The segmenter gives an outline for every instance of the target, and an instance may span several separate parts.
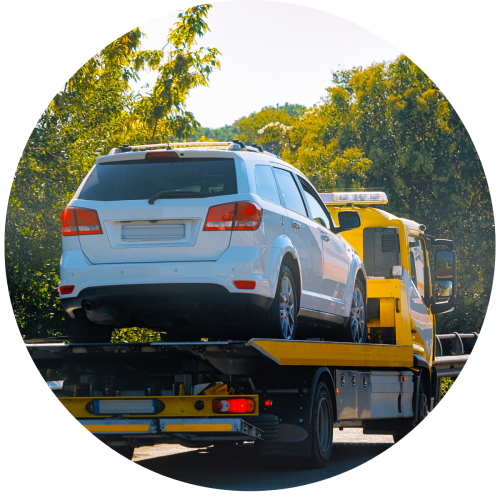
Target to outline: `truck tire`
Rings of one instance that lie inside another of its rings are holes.
[[[275,415],[266,414],[262,414],[257,416],[249,416],[244,418],[245,421],[261,430],[262,432],[262,436],[263,441],[256,441],[257,446],[261,446],[268,442],[278,439],[279,425],[279,418]]]
[[[423,386],[420,382],[419,391],[417,403],[417,416],[416,420],[415,425],[416,426],[427,417],[428,413],[428,406],[427,397],[424,390]],[[397,433],[393,434],[394,443],[398,442],[406,436],[408,432],[404,433]]]
[[[266,338],[293,340],[296,338],[297,326],[297,308],[298,308],[296,287],[292,272],[287,266],[283,264],[280,270],[276,292],[274,300],[268,312],[257,317],[255,323],[257,336],[262,336]]]
[[[367,337],[367,325],[366,306],[367,302],[365,289],[362,283],[359,279],[356,279],[353,294],[352,302],[350,310],[350,315],[346,326],[337,334],[336,339],[342,342],[347,342],[361,344],[366,343]]]
[[[70,343],[108,343],[111,341],[111,337],[113,330],[112,326],[94,324],[84,315],[81,314],[75,315],[75,319],[70,318],[66,318],[67,324],[67,332]]]
[[[130,446],[121,446],[117,447],[111,447],[111,449],[118,453],[120,455],[129,460],[132,460],[134,452],[134,447]]]
[[[313,429],[312,433],[311,454],[308,460],[310,466],[315,469],[324,468],[329,462],[333,444],[333,412],[330,392],[327,385],[323,382],[319,382],[316,387],[313,401],[312,416],[312,423]]]

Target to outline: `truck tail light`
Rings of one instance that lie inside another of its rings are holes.
[[[235,203],[229,203],[211,207],[209,210],[204,230],[209,231],[229,231],[232,229],[232,225],[234,216],[235,207]]]
[[[212,403],[212,408],[214,413],[253,413],[255,409],[255,403],[254,399],[250,398],[230,398],[226,399],[214,399]]]
[[[62,231],[62,235],[65,236],[79,235],[102,234],[102,230],[99,219],[98,214],[96,210],[77,207],[68,207],[61,213]]]
[[[261,223],[263,211],[260,206],[253,202],[239,202],[236,213],[236,219],[234,225],[234,230],[241,230],[252,231],[258,229]]]
[[[204,229],[206,231],[220,231],[241,230],[252,231],[258,229],[262,220],[263,210],[259,205],[253,202],[239,202],[237,203],[229,203],[210,207]]]

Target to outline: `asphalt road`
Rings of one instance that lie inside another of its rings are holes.
[[[214,447],[191,449],[176,445],[160,445],[135,449],[133,461],[146,468],[164,476],[195,485],[226,490],[247,491],[257,491],[289,488],[309,484],[335,476],[363,464],[393,446],[393,436],[375,435],[364,435],[360,429],[346,429],[342,431],[335,429],[333,450],[330,462],[325,469],[317,470],[305,470],[292,458],[261,457],[256,454],[252,444],[245,444],[222,450]]]

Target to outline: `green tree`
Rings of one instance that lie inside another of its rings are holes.
[[[205,21],[210,5],[200,5],[180,14],[178,22],[169,33],[171,49],[166,55],[166,62],[162,64],[164,51],[141,51],[141,40],[144,35],[139,29],[133,30],[114,41],[80,68],[55,97],[43,114],[32,133],[24,150],[13,184],[7,213],[6,234],[6,268],[11,300],[17,321],[23,335],[27,338],[60,335],[64,330],[65,317],[59,302],[57,288],[61,250],[60,214],[99,154],[105,154],[114,146],[143,138],[151,139],[150,132],[156,126],[144,110],[152,110],[153,116],[163,105],[162,126],[168,121],[170,129],[182,135],[196,121],[185,108],[185,100],[191,88],[207,84],[212,68],[218,68],[217,49],[192,50],[198,37],[202,36],[208,28]],[[129,84],[132,80],[137,81],[142,70],[156,70],[160,73],[151,95],[144,96],[131,91]],[[171,89],[170,94],[165,90],[169,84]]]

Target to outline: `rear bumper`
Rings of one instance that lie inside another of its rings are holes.
[[[268,311],[274,299],[253,293],[231,293],[224,287],[220,285],[200,283],[170,283],[163,284],[119,285],[90,287],[83,290],[75,297],[62,298],[61,302],[64,309],[71,317],[75,317],[75,310],[84,309],[89,319],[95,323],[106,324],[115,324],[126,323],[131,316],[161,318],[168,321],[168,317],[188,314],[195,319],[197,314],[203,314],[209,310],[220,309],[230,310],[235,307],[249,307],[258,311]]]
[[[242,418],[229,418],[197,418],[181,419],[177,418],[145,419],[80,419],[79,421],[87,430],[102,437],[152,437],[169,436],[180,439],[182,441],[197,442],[224,440],[262,440],[262,431]]]

